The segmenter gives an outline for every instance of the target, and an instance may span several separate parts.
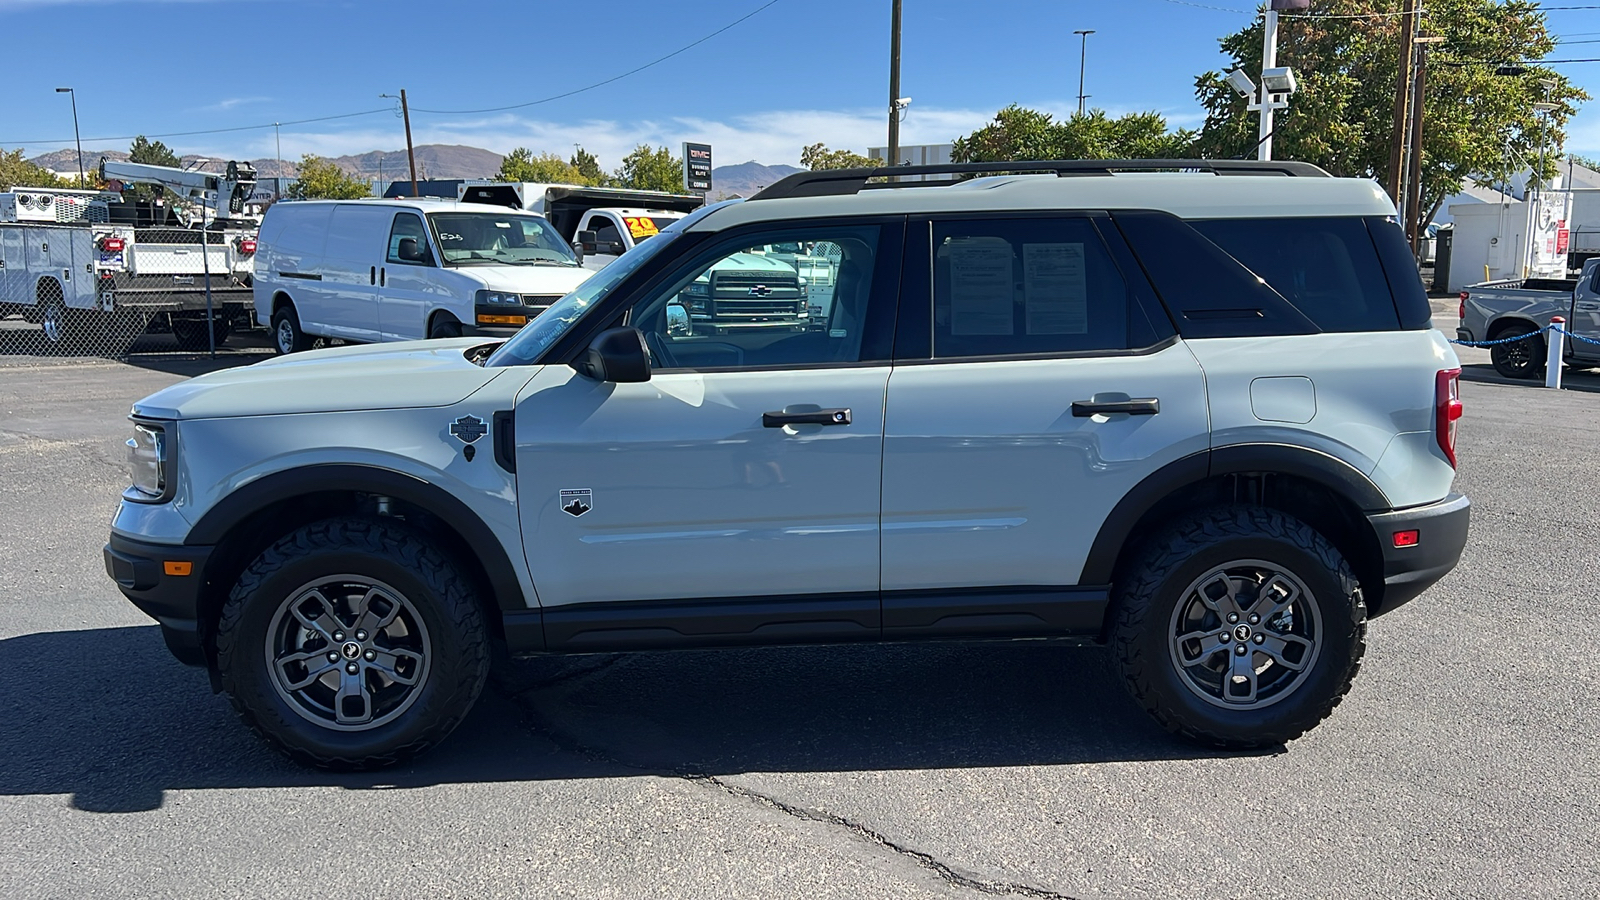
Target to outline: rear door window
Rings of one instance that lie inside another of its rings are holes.
[[[933,355],[938,358],[1049,355],[1125,350],[1149,346],[1161,339],[1105,245],[1094,223],[1088,217],[1021,217],[933,222]]]
[[[1392,331],[1402,327],[1387,278],[1364,219],[1352,217],[1224,219],[1191,221],[1191,226],[1251,270],[1325,332]]]

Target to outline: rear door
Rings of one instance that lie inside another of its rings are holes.
[[[1207,449],[1209,438],[1204,378],[1194,357],[1175,332],[1104,213],[940,217],[912,224],[906,243],[932,258],[906,260],[908,277],[887,400],[883,489],[882,539],[885,630],[912,628],[929,592],[1002,587],[1022,591],[1055,591],[1078,583],[1093,541],[1112,508],[1141,480],[1166,463]]]

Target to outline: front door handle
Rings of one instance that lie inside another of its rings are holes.
[[[386,286],[386,269],[380,268],[379,271],[379,284],[381,287]]]
[[[792,413],[784,412],[765,412],[762,417],[763,426],[769,428],[780,428],[790,425],[811,424],[829,426],[849,425],[852,421],[851,411],[848,407],[847,408],[823,409]]]
[[[1576,309],[1584,311],[1595,311],[1600,310],[1600,302],[1580,302],[1576,304]]]
[[[370,268],[369,275],[369,283],[376,286],[377,278],[377,270],[375,266]]]
[[[1133,415],[1154,415],[1160,412],[1159,398],[1142,398],[1106,402],[1084,401],[1074,401],[1071,406],[1073,417],[1091,417],[1097,415],[1126,414]]]

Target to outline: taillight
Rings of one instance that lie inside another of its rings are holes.
[[[101,245],[102,249],[107,252],[122,252],[125,248],[125,242],[122,238],[108,237],[102,240]]]
[[[1464,410],[1460,397],[1459,384],[1460,368],[1437,371],[1436,376],[1436,440],[1453,468],[1457,466],[1456,443],[1458,423]]]
[[[1465,316],[1465,305],[1469,297],[1469,292],[1463,290],[1459,295],[1458,318],[1464,320]]]
[[[253,239],[241,239],[239,243],[239,249],[241,253],[245,255],[254,254],[257,250],[257,241]]]

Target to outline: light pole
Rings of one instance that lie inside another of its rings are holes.
[[[1072,33],[1081,36],[1080,69],[1080,78],[1078,100],[1078,114],[1081,118],[1085,113],[1085,101],[1087,96],[1084,92],[1084,81],[1086,61],[1086,46],[1087,36],[1097,32],[1093,30],[1076,30]]]
[[[75,100],[75,90],[70,87],[56,88],[56,93],[67,93],[71,99],[74,122],[75,140],[77,148],[77,155],[79,175],[79,188],[84,187],[86,183],[84,171],[81,144],[81,135],[79,131]]]

